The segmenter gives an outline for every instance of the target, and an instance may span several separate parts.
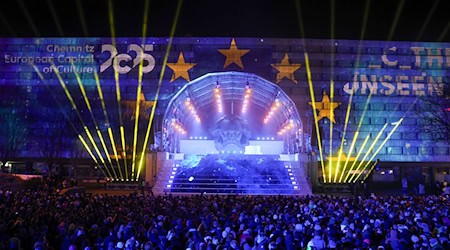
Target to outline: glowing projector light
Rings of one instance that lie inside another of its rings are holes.
[[[189,182],[192,182],[194,179],[193,175],[192,177],[191,175],[188,179]]]

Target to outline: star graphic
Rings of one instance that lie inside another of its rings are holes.
[[[173,70],[173,74],[170,81],[171,83],[180,77],[185,79],[185,80],[189,82],[190,80],[188,71],[196,65],[196,63],[186,63],[184,59],[184,56],[182,52],[180,52],[177,63],[167,63],[168,67]]]
[[[279,64],[271,64],[271,66],[275,68],[278,72],[276,78],[276,82],[279,83],[283,78],[287,78],[291,80],[296,84],[298,84],[297,80],[294,77],[294,72],[300,68],[302,64],[290,64],[289,61],[289,57],[287,52],[284,57]]]
[[[139,99],[140,107],[139,117],[142,118],[148,119],[149,117],[148,110],[154,105],[154,101],[146,101],[143,93],[142,92]],[[136,116],[136,101],[128,100],[123,100],[122,103],[126,107],[123,116],[126,117],[130,117],[130,120],[134,120]]]
[[[323,97],[321,102],[315,102],[316,109],[319,110],[319,115],[318,113],[317,121],[321,120],[322,118],[326,117],[334,123],[335,123],[334,113],[334,109],[335,109],[342,103],[336,102],[331,103],[329,97],[324,90],[323,95]],[[310,105],[312,105],[312,102],[309,102]]]
[[[244,67],[241,60],[241,57],[248,53],[251,50],[240,49],[239,50],[237,46],[234,38],[233,38],[229,49],[219,49],[218,51],[225,56],[226,56],[226,60],[224,65],[224,69],[232,63],[234,63],[240,67],[240,68],[244,69]]]

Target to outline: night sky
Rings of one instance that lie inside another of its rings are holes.
[[[264,37],[297,38],[301,37],[296,0],[264,0],[256,1],[246,0],[210,1],[200,0],[184,0],[175,33],[176,37],[192,36],[197,37]],[[0,37],[81,37],[85,36],[100,37],[111,36],[108,17],[108,0],[80,0],[78,7],[75,0],[36,0],[32,1],[22,0],[4,0],[0,5]],[[409,0],[370,0],[370,5],[365,40],[381,40],[449,42],[450,2],[446,0],[413,1]],[[367,0],[299,0],[306,38],[360,39],[364,12]],[[122,37],[140,37],[142,32],[144,0],[113,0],[116,35]],[[169,36],[176,10],[178,0],[150,0],[148,36],[163,37]],[[83,9],[87,33],[83,30],[80,17],[79,6]],[[334,22],[332,20],[332,5],[334,5]],[[394,25],[396,14],[398,13],[398,23]],[[332,22],[334,26],[334,36],[332,32]],[[401,12],[396,12],[402,5]],[[51,8],[55,10],[53,16]]]

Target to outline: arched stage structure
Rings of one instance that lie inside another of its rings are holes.
[[[163,119],[163,127],[162,146],[167,155],[166,159],[160,169],[155,187],[155,191],[190,193],[234,193],[257,194],[308,194],[312,192],[305,175],[305,164],[301,162],[299,149],[303,148],[303,125],[294,103],[280,87],[256,75],[239,72],[208,73],[185,85],[170,101]]]

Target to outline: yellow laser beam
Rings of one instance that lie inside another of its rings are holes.
[[[376,160],[368,170],[368,174],[364,177],[363,181],[367,181],[366,180],[369,176],[372,171],[378,163],[378,159],[377,162]],[[358,176],[357,180],[359,178]],[[356,183],[356,180],[355,181]]]
[[[86,38],[88,36],[88,32],[86,23],[84,15],[84,11],[82,5],[81,0],[76,0],[77,12],[78,10],[79,17],[83,32],[83,34]]]
[[[347,180],[350,175],[350,174],[354,168],[357,162],[357,160],[362,153],[364,148],[368,141],[370,137],[370,134],[368,134],[364,140],[362,145],[361,146],[360,150],[359,150],[351,167],[350,167],[344,180],[344,183],[348,181]]]
[[[142,88],[143,68],[144,60],[141,60],[140,65],[139,63],[138,81],[138,85],[136,98],[135,117],[135,121],[133,139],[132,165],[132,174],[131,178],[134,179],[136,161],[137,147],[137,140],[139,124],[139,118],[141,97]],[[143,22],[142,37],[142,44],[145,45],[148,18],[149,0],[146,0],[144,8],[144,12],[143,16],[144,18]],[[143,52],[141,49],[141,58],[143,58]]]
[[[167,48],[165,54],[161,71],[159,78],[158,85],[155,97],[154,104],[152,108],[150,117],[145,136],[139,164],[138,169],[137,177],[139,177],[139,175],[142,169],[145,155],[150,133],[153,120],[158,100],[161,86],[163,78],[167,63],[168,58],[177,24],[179,16],[183,2],[183,0],[179,0],[178,2],[174,20],[173,24],[172,24],[170,36]]]
[[[114,175],[116,179],[118,178],[110,157],[109,152],[107,148],[103,137],[97,123],[93,113],[89,99],[87,96],[83,83],[78,73],[75,68],[75,66],[72,61],[71,63],[73,70],[74,68],[74,73],[76,77],[78,85],[83,96],[83,98],[90,114],[91,118],[93,122],[102,146],[107,158]]]
[[[52,2],[52,0],[47,0],[47,3],[49,7],[52,17],[56,25],[59,34],[62,38],[64,36],[60,22],[58,17],[56,11]]]
[[[405,1],[406,0],[401,0],[398,5],[397,8],[397,10],[394,18],[393,23],[391,26],[391,28],[388,37],[387,41],[391,41],[395,32],[397,25],[401,15]]]
[[[435,0],[433,5],[428,13],[428,14],[422,26],[416,39],[416,41],[419,41],[422,37],[429,22],[433,16],[434,13],[437,8],[438,4],[439,4],[440,0]]]
[[[321,141],[319,128],[316,110],[315,103],[315,99],[313,87],[311,74],[308,55],[305,51],[305,60],[309,89],[311,101],[311,105],[313,106],[313,110],[314,120],[317,138],[320,157],[321,166],[324,183],[326,183],[326,176],[324,163],[323,156],[322,145]]]
[[[392,135],[396,130],[401,123],[402,123],[403,119],[402,117],[396,124],[393,129],[389,132],[388,136],[384,139],[382,143],[377,149],[367,163],[364,167],[364,169],[367,168],[367,167],[370,163],[376,156],[378,153],[383,147],[390,138]],[[362,172],[356,177],[355,182],[360,176]]]
[[[85,124],[73,99],[73,98],[70,93],[57,68],[53,63],[51,66],[57,77],[59,81],[59,82],[63,89],[72,106],[73,109],[76,113],[82,125],[88,133],[88,137],[96,152],[101,160],[102,164],[104,161],[103,157],[100,153],[97,146]],[[107,169],[108,174],[110,172],[109,171],[106,165],[104,165],[105,169]]]
[[[122,150],[122,157],[124,161],[125,175],[126,181],[129,178],[128,173],[127,157],[125,137],[125,133],[122,116],[121,107],[121,101],[120,84],[119,73],[116,69],[118,64],[117,60],[113,60],[114,68],[113,66],[114,71],[114,75],[116,90],[116,97],[118,105],[118,111],[120,126],[120,134]],[[116,37],[114,19],[114,15],[113,4],[112,0],[109,0],[108,3],[109,16],[110,30],[112,38],[112,43],[114,47],[116,47],[116,43],[115,39]]]
[[[49,91],[52,97],[55,101],[60,109],[64,117],[69,123],[72,129],[77,135],[80,140],[96,164],[98,165],[98,162],[95,156],[93,155],[91,150],[82,136],[78,131],[75,126],[71,120],[67,115],[61,104],[50,89],[45,79],[41,73],[35,65],[33,63],[33,68],[43,82],[45,86]],[[105,177],[108,177],[104,171],[100,168]]]
[[[101,103],[102,108],[106,123],[107,123],[108,127],[108,134],[110,139],[111,147],[113,151],[115,158],[117,166],[121,179],[124,179],[122,172],[121,167],[119,160],[113,133],[111,128],[109,119],[108,114],[106,109],[106,105],[104,100],[103,93],[97,71],[95,69],[94,71],[94,77],[96,84],[97,90]]]
[[[78,136],[79,139],[82,143],[85,148],[88,152],[88,153],[97,165],[99,165],[97,160],[96,158],[89,147],[86,142],[80,134]],[[106,174],[100,166],[99,168],[104,175],[107,176]]]
[[[355,91],[356,90],[352,90],[350,94],[349,101],[347,107],[346,113],[343,133],[340,145],[340,150],[343,150],[344,142],[346,136],[348,124],[349,119],[351,111],[351,105],[353,101],[353,95]],[[361,31],[359,45],[361,45],[361,41],[362,41],[365,35],[365,32],[370,8],[370,4],[371,0],[367,0],[366,2],[363,20],[362,29]],[[341,182],[347,165],[354,147],[356,141],[355,137],[357,138],[358,137],[359,131],[357,131],[354,136],[354,140],[352,140],[352,143],[350,149],[350,154],[347,158],[345,162],[344,167],[342,171],[338,182],[340,183]],[[361,54],[361,46],[358,46],[357,58],[356,62],[354,66],[354,83],[356,79],[356,68],[360,66],[359,65]],[[338,164],[338,169],[337,173],[339,171],[340,165],[341,154],[339,154],[338,158],[339,166]]]
[[[387,128],[388,123],[385,123],[381,130],[378,133],[376,137],[372,143],[369,147],[369,148],[362,159],[358,165],[357,169],[356,167],[356,172],[360,170],[362,165],[366,162],[365,161],[370,154],[372,150],[375,146],[381,136],[386,128]],[[350,178],[349,182],[351,182],[354,176],[356,175],[354,175]]]
[[[356,138],[358,138],[359,132],[360,131],[356,131],[354,135],[354,139],[352,141],[349,151],[350,154],[346,158],[343,169],[342,170],[338,183],[342,183],[342,179],[346,169],[346,167],[348,163],[354,148],[356,141],[355,137]],[[338,156],[339,163],[341,155]]]
[[[367,99],[366,100],[364,108],[363,113],[360,118],[355,134],[353,138],[352,143],[353,144],[355,143],[358,137],[360,129],[362,125],[363,120],[368,109],[368,106],[370,102],[372,94],[372,92],[371,91]],[[349,157],[346,159],[349,159],[351,157],[352,153],[352,149],[351,147],[347,155]],[[345,164],[344,165],[344,169],[346,169],[347,168],[348,160],[347,160]],[[344,171],[342,171],[340,179],[342,179],[342,177],[344,173]],[[357,156],[354,163],[356,162]],[[352,169],[351,167],[349,171]],[[349,107],[348,108],[349,110]]]
[[[40,36],[39,32],[25,4],[23,1],[24,0],[19,0],[17,1],[19,4],[21,9],[24,14],[26,19],[32,30],[35,36],[38,37]]]

